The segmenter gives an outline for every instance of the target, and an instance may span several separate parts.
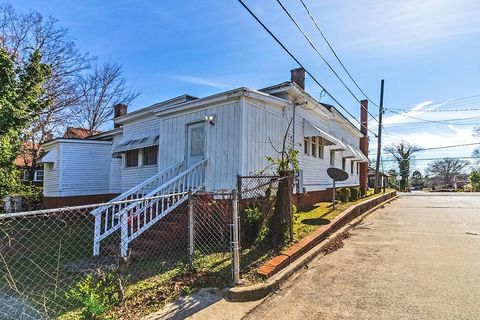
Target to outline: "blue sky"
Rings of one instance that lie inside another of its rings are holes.
[[[184,1],[108,0],[100,1],[16,0],[10,2],[19,11],[32,9],[57,18],[60,25],[69,28],[80,49],[98,56],[102,60],[110,60],[122,64],[125,76],[130,86],[143,91],[142,95],[129,107],[133,110],[175,96],[186,93],[199,97],[240,86],[260,88],[289,79],[289,70],[297,66],[244,10],[236,0],[212,1]],[[480,98],[447,102],[451,99],[480,95],[480,64],[478,60],[480,45],[480,2],[473,0],[378,1],[304,0],[353,76],[370,98],[378,101],[380,80],[385,78],[385,105],[392,108],[416,109],[410,116],[433,120],[480,117],[480,111],[460,112],[429,112],[424,110],[467,108],[480,108]],[[244,0],[251,8],[294,53],[332,94],[356,116],[360,113],[357,104],[300,35],[275,0]],[[480,141],[472,136],[471,131],[476,121],[457,121],[473,125],[421,124],[409,124],[417,120],[387,112],[385,120],[388,135],[384,138],[386,144],[403,139],[423,147],[432,147]],[[341,70],[309,19],[298,0],[282,0],[285,5],[336,69]],[[452,156],[469,156],[474,147],[460,148],[419,153],[416,158]],[[307,90],[318,99],[321,90],[310,79],[306,79]],[[427,162],[417,161],[416,166],[422,170]],[[371,112],[376,115],[379,111],[371,104]],[[372,138],[372,153],[376,141]]]

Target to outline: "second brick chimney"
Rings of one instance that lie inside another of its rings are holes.
[[[360,109],[361,107],[360,114],[361,126],[360,130],[363,136],[360,140],[360,149],[364,155],[368,158],[369,143],[368,138],[368,100],[360,100]],[[368,163],[360,162],[360,168],[359,177],[360,187],[367,189],[368,187]]]
[[[303,89],[305,89],[305,69],[300,67],[300,68],[295,69],[291,70],[291,81],[299,86]]]
[[[127,114],[128,110],[128,106],[125,104],[117,104],[113,106],[114,110],[114,119]],[[114,128],[119,128],[120,126],[120,125],[115,123],[114,126]]]

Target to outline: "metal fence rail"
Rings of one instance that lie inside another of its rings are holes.
[[[105,204],[72,207],[0,215],[0,319],[47,319],[72,316],[85,311],[94,303],[96,308],[108,313],[110,308],[144,290],[161,290],[161,284],[184,270],[193,268],[199,274],[210,273],[231,282],[232,250],[235,246],[232,227],[237,225],[232,218],[235,197],[230,193],[197,193],[188,195],[190,199],[154,223],[129,245],[127,258],[120,255],[120,236],[116,232],[104,238],[98,256],[93,256],[95,219],[90,212],[103,208]],[[120,201],[118,205],[143,205],[147,199]],[[156,197],[172,198],[171,194]],[[125,224],[135,223],[131,218]]]

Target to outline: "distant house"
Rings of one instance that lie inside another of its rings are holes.
[[[17,168],[21,171],[22,177],[22,181],[27,184],[31,184],[39,186],[43,186],[44,174],[43,167],[42,163],[33,164],[33,159],[32,154],[39,148],[35,144],[29,143],[24,143],[23,148],[22,147],[23,152],[15,158],[14,163]],[[32,168],[33,165],[36,168]]]
[[[368,170],[368,187],[370,188],[374,188],[375,181],[376,175],[376,169],[372,167],[369,167]],[[389,175],[381,171],[380,172],[380,178],[379,187],[383,188],[384,186],[386,187],[388,183],[388,179]]]
[[[92,133],[90,130],[82,128],[71,127],[67,127],[67,128],[63,136],[63,138],[72,139],[85,139],[91,136],[96,135],[101,133],[101,131],[96,131]]]

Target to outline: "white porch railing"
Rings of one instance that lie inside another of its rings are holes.
[[[146,200],[141,202],[136,202],[126,207],[119,213],[121,216],[120,222],[121,236],[120,251],[122,257],[127,257],[128,251],[129,243],[139,236],[149,228],[188,199],[188,190],[194,192],[204,187],[205,179],[205,169],[207,160],[205,159],[165,183],[145,196]]]
[[[129,205],[128,203],[114,203],[116,202],[132,200],[142,198],[165,183],[181,173],[184,169],[184,161],[175,164],[162,171],[120,195],[110,201],[111,205],[102,206],[92,211],[91,213],[95,218],[94,236],[93,253],[95,256],[99,255],[100,249],[100,242],[111,234],[120,229],[120,224],[119,213]]]

